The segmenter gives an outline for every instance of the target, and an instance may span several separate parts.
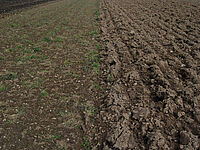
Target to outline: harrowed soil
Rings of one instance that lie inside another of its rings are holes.
[[[9,13],[3,13],[0,19],[0,149],[5,150],[71,150],[89,149],[100,141],[96,135],[99,129],[100,124],[97,116],[98,110],[96,106],[98,98],[102,93],[97,79],[99,75],[100,69],[98,51],[101,45],[97,41],[99,34],[97,22],[98,10],[98,1],[88,0],[61,0],[57,1],[53,1],[13,11]]]

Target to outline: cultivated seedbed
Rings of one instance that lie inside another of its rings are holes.
[[[200,143],[200,5],[199,1],[166,0],[101,0],[101,22],[102,40],[105,46],[102,52],[104,65],[102,68],[104,72],[104,81],[108,91],[107,97],[101,100],[103,105],[101,115],[110,128],[109,128],[104,146],[108,149],[134,149],[138,150],[147,149],[167,149],[171,150],[180,149],[195,150],[199,149]]]

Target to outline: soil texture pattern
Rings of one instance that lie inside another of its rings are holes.
[[[103,78],[102,82],[106,88],[107,95],[101,99],[101,113],[102,119],[108,126],[107,135],[103,147],[107,150],[122,150],[126,149],[143,150],[147,149],[152,150],[173,150],[177,149],[192,150],[200,150],[200,5],[199,1],[171,0],[102,0],[100,6],[101,11],[100,18],[101,40],[104,46],[101,52],[102,58],[102,66]]]

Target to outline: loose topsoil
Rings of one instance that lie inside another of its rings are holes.
[[[180,149],[189,150],[200,150],[200,1],[172,0],[102,0],[101,3],[100,27],[102,32],[102,41],[105,49],[101,52],[103,65],[102,69],[104,74],[103,82],[107,88],[107,96],[102,99],[102,106],[101,115],[103,120],[109,127],[103,149],[118,150],[126,149],[143,150],[147,149],[156,150],[176,150]]]

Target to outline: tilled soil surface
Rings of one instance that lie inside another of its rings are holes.
[[[102,53],[103,81],[106,88],[107,96],[101,99],[102,104],[101,115],[103,120],[108,126],[107,135],[105,136],[104,149],[132,149],[139,150],[146,149],[173,150],[177,149],[200,150],[200,1],[170,0],[102,0],[100,5],[101,11],[100,19],[102,35],[102,40],[104,47]]]

